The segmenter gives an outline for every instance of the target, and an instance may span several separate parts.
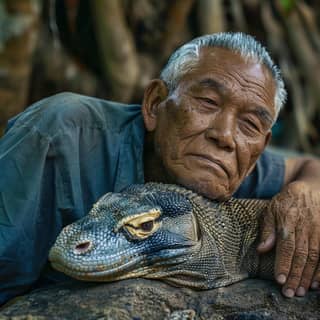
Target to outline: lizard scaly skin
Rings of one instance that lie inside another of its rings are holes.
[[[108,193],[99,200],[87,216],[63,229],[50,253],[49,258],[54,268],[80,280],[93,281],[111,281],[137,277],[160,279],[179,286],[184,286],[196,289],[207,289],[225,286],[249,277],[273,278],[274,252],[260,257],[255,250],[259,228],[259,221],[269,201],[259,200],[241,200],[233,199],[223,202],[212,201],[180,186],[155,183],[149,183],[144,185],[134,185],[119,193]]]

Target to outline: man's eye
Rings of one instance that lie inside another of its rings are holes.
[[[210,98],[204,97],[198,97],[198,99],[202,102],[204,102],[208,104],[216,106],[217,104],[216,100]]]
[[[246,129],[250,130],[251,131],[260,131],[260,129],[259,125],[255,122],[249,119],[244,119],[242,122]]]
[[[199,102],[199,110],[202,111],[200,110],[207,112],[211,112],[217,109],[218,105],[219,107],[218,101],[212,98],[204,97],[195,97]]]

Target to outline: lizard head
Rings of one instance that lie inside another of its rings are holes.
[[[193,213],[191,204],[188,199],[178,192],[153,192],[146,190],[143,186],[135,185],[120,193],[109,193],[103,196],[94,206],[87,216],[63,229],[50,252],[49,259],[54,268],[80,280],[97,281],[111,281],[136,277],[159,278],[165,278],[169,271],[174,272],[176,266],[186,261],[199,244],[199,233],[196,219]]]

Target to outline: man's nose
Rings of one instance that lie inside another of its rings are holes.
[[[232,114],[227,110],[220,110],[220,112],[216,113],[214,117],[210,122],[210,124],[205,133],[206,138],[211,140],[215,143],[221,148],[225,149],[225,150],[230,152],[234,150],[235,148],[236,120],[233,114]]]

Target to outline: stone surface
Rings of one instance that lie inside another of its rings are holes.
[[[228,287],[205,291],[194,291],[189,289],[173,287],[161,282],[141,279],[134,279],[111,283],[94,283],[74,282],[37,290],[16,299],[2,308],[0,314],[0,320],[9,320],[80,319],[89,320],[93,319],[150,320],[154,319],[177,320],[196,320],[200,319],[217,320],[265,320],[306,319],[313,320],[320,319],[320,292],[310,292],[307,297],[287,299],[280,294],[278,286],[272,282],[252,279],[240,282]]]

